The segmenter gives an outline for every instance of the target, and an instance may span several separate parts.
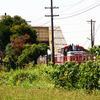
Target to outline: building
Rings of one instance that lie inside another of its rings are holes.
[[[49,34],[50,30],[49,32],[49,27],[36,26],[31,27],[37,31],[37,36],[38,40],[42,43],[46,43],[49,47]]]
[[[40,42],[45,43],[50,47],[51,53],[52,51],[52,40],[51,27],[48,27],[36,26],[31,27],[37,31],[38,38]],[[57,27],[54,27],[54,46],[55,50],[54,50],[56,55],[56,53],[60,53],[61,52],[61,48],[62,48],[67,45],[67,44],[64,37],[62,32],[59,26],[55,26]]]

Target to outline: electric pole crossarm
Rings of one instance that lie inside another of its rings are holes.
[[[59,9],[59,7],[52,7],[54,9]],[[51,9],[51,7],[46,7],[44,8],[47,9]]]
[[[45,15],[45,17],[51,17],[51,15]],[[60,15],[58,15],[53,15],[53,17],[56,17]]]
[[[53,0],[51,0],[51,7],[45,7],[45,9],[51,9],[51,15],[44,15],[47,17],[51,17],[51,27],[52,39],[52,61],[55,65],[54,54],[55,56],[54,49],[54,35],[53,22],[53,17],[58,16],[60,15],[53,15],[53,9],[58,9],[60,7],[53,7]]]

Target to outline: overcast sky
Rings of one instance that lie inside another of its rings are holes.
[[[100,0],[53,0],[53,6],[59,7],[59,9],[54,9],[54,14],[59,14],[59,17],[55,17],[54,20],[54,26],[60,26],[67,43],[68,44],[78,44],[85,47],[86,49],[91,46],[90,40],[86,38],[90,38],[91,31],[90,30],[90,23],[86,22],[91,20],[96,21],[95,26],[95,45],[99,45],[100,43],[100,7]],[[45,7],[50,7],[50,1],[52,0],[0,0],[0,14],[1,16],[5,14],[3,13],[8,13],[6,14],[12,16],[18,15],[25,19],[25,20],[30,21],[31,21],[30,25],[35,26],[51,26],[50,17],[45,17],[45,15],[50,15],[50,9],[45,9]]]

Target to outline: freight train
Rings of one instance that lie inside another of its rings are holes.
[[[88,60],[92,59],[91,58],[91,54],[89,54],[88,50],[84,49],[84,47],[77,45],[72,45],[74,44],[66,46],[65,47],[61,49],[61,53],[57,54],[55,54],[55,64],[61,65],[62,64],[66,62],[67,60],[68,62],[75,61],[79,63],[79,64],[84,63]]]

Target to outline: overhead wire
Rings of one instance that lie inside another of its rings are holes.
[[[33,22],[33,23],[38,22],[46,17],[43,16],[45,15],[42,16],[38,19]],[[85,0],[82,0],[78,2],[73,4],[73,5],[77,5],[83,1]],[[45,25],[51,21],[49,21],[43,24],[44,25]],[[42,8],[42,10],[40,12],[44,10]],[[46,13],[47,14],[49,11]],[[34,17],[36,17],[35,15]],[[38,14],[37,13],[37,15],[38,15]]]
[[[100,0],[97,0],[97,1],[93,3],[89,6],[86,8],[79,10],[81,11],[73,12],[75,13],[80,12],[84,10],[92,7],[100,2]],[[59,13],[62,13],[64,11],[66,10],[64,10]],[[82,1],[79,3],[82,4]],[[76,6],[77,5],[73,6],[72,8]],[[74,14],[72,13],[67,13],[70,14]],[[68,11],[67,9],[66,11]],[[84,2],[84,3],[85,3],[86,2]],[[83,1],[84,1],[84,0],[83,0]]]
[[[70,7],[76,4],[77,4],[82,1],[82,0],[79,1],[78,2],[75,2],[75,0],[71,1],[71,4],[68,4],[64,6],[60,6],[61,8]],[[85,1],[83,0],[83,1]],[[74,1],[74,2],[73,2]]]
[[[78,5],[84,1],[85,0],[82,0],[78,2],[71,5],[71,6],[64,10],[57,12],[60,13],[67,11],[72,8]],[[67,6],[66,5],[66,7],[67,7]]]
[[[69,18],[82,14],[91,10],[99,6],[100,6],[100,4],[96,4],[95,6],[91,7],[86,10],[79,12],[79,13],[68,16],[60,18],[56,18],[59,19],[64,19]],[[49,23],[50,21],[50,20],[41,25],[42,26],[43,26]],[[77,3],[77,5],[81,3],[82,2],[84,1],[82,0],[81,1]],[[86,44],[88,41],[88,40],[84,43],[85,46]],[[38,21],[42,19],[42,16],[39,20],[38,18]],[[97,29],[98,30],[100,26],[100,24]],[[74,5],[74,7],[75,7],[75,6]],[[73,7],[72,6],[72,8],[73,8]],[[64,11],[63,10],[63,12],[64,12]],[[45,17],[44,16],[44,18],[45,18]],[[55,20],[55,19],[54,18],[54,20]],[[97,31],[96,32],[97,34]]]
[[[41,20],[45,18],[45,16],[43,15],[40,17],[36,20],[35,19],[34,24],[35,22],[39,22]],[[48,12],[45,14],[48,14],[49,10]]]
[[[77,32],[78,34],[78,32],[82,33],[85,32],[89,32],[91,30],[86,30],[82,31],[75,31],[63,32],[64,33],[72,33]]]
[[[48,21],[41,25],[39,26],[43,26],[49,23],[51,20]]]
[[[99,24],[95,33],[96,36],[98,29],[99,31],[100,25],[100,24]]]
[[[60,18],[55,18],[58,19],[64,19],[69,18],[80,15],[93,9],[99,6],[100,6],[100,3],[90,8],[88,8],[88,9],[75,14],[64,17]],[[100,1],[99,0],[99,2],[100,2]]]

